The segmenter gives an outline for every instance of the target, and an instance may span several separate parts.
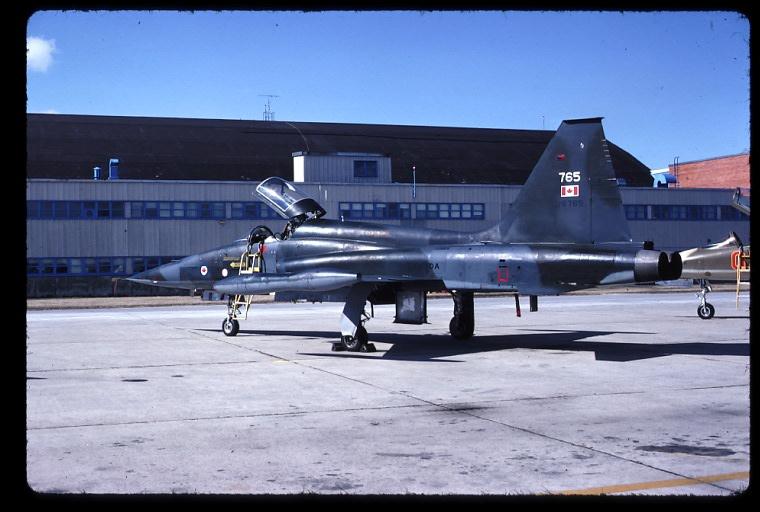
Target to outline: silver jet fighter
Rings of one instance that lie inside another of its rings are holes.
[[[679,252],[682,263],[682,278],[700,281],[700,291],[697,295],[700,301],[697,311],[698,316],[703,319],[711,319],[715,313],[715,307],[707,301],[707,295],[711,290],[710,282],[735,282],[737,286],[737,309],[738,307],[738,291],[741,283],[748,283],[750,279],[750,245],[745,246],[735,233],[731,232],[726,240],[712,245],[684,250]],[[741,189],[737,188],[732,199],[732,206],[747,216],[751,215],[749,198],[742,195]]]
[[[710,282],[729,282],[736,283],[738,288],[742,282],[746,283],[750,281],[750,245],[744,246],[736,234],[732,231],[725,241],[703,247],[692,248],[679,252],[682,262],[682,278],[698,280],[700,285],[700,291],[697,295],[700,301],[697,311],[698,316],[703,319],[711,319],[715,313],[715,307],[707,301],[707,295],[711,290]]]
[[[340,321],[340,342],[333,345],[334,350],[372,351],[364,324],[369,318],[365,304],[396,304],[395,323],[425,324],[427,292],[448,291],[455,302],[449,328],[452,337],[465,340],[475,333],[473,293],[513,293],[519,313],[518,295],[530,295],[531,310],[537,310],[537,297],[605,285],[677,279],[682,274],[679,254],[667,254],[632,242],[600,118],[563,121],[517,197],[499,223],[481,232],[471,233],[324,219],[325,209],[288,182],[275,176],[260,183],[255,191],[288,222],[282,234],[261,225],[253,229],[248,238],[134,275],[129,280],[160,286],[204,290],[227,298],[228,312],[221,328],[228,337],[238,333],[240,319],[246,318],[253,295],[275,293],[275,300],[335,301],[345,303]]]

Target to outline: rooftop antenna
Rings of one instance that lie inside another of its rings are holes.
[[[271,99],[279,97],[278,95],[264,94],[258,95],[262,97],[268,97],[265,105],[265,109],[263,113],[263,121],[274,121],[274,113],[271,109]]]

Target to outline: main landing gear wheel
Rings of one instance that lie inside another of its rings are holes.
[[[474,322],[468,322],[463,318],[454,316],[451,320],[449,326],[450,333],[455,339],[464,340],[471,338],[474,332]]]
[[[333,350],[336,351],[345,350],[355,352],[375,352],[375,348],[374,344],[368,343],[368,334],[366,330],[363,326],[359,326],[356,331],[354,336],[341,336],[341,342],[333,345]]]
[[[712,304],[705,302],[704,305],[698,306],[697,311],[698,316],[703,319],[710,319],[714,316],[715,310],[714,306]]]
[[[238,333],[239,329],[239,323],[237,320],[227,317],[223,322],[222,326],[222,330],[226,336],[234,336]]]
[[[450,334],[456,339],[461,340],[465,340],[471,338],[474,332],[474,309],[473,292],[467,291],[453,291],[452,295],[454,302],[454,314],[449,325]]]

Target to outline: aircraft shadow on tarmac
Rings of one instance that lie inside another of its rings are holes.
[[[477,335],[466,341],[453,340],[448,334],[432,335],[385,333],[369,333],[369,342],[392,344],[379,359],[392,360],[462,362],[445,358],[460,355],[519,349],[582,352],[594,352],[596,360],[622,362],[673,355],[749,356],[749,343],[688,343],[666,343],[644,342],[640,343],[593,341],[583,341],[592,337],[618,334],[655,335],[657,333],[641,332],[554,330],[543,330],[538,332],[498,335]],[[332,343],[339,337],[335,331],[302,331],[240,330],[241,335],[288,336],[322,338]],[[351,352],[307,353],[299,352],[303,355],[326,357],[368,357],[368,354]]]

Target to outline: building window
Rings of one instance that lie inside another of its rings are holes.
[[[180,219],[185,217],[185,212],[184,203],[180,202],[176,202],[172,203],[172,217],[175,218],[180,218]]]
[[[75,275],[79,275],[83,273],[82,260],[79,258],[72,258],[70,261],[69,273]]]
[[[192,219],[200,218],[200,210],[199,203],[185,203],[185,209],[186,217]]]
[[[228,217],[227,205],[230,205],[230,219],[275,219],[279,218],[276,212],[261,202],[222,202],[140,201],[27,201],[27,219],[108,219],[125,218],[125,212],[129,210],[129,218],[138,219],[224,219]]]
[[[144,218],[144,210],[142,202],[130,202],[130,214],[131,218]]]
[[[82,218],[87,219],[92,219],[97,218],[97,210],[95,201],[84,201],[82,204]]]
[[[276,213],[261,202],[232,202],[230,205],[230,218],[235,219],[262,219],[275,218],[279,217]]]
[[[198,209],[199,213],[198,217],[202,219],[225,219],[225,203],[221,202],[203,202],[199,203],[199,207]]]
[[[159,202],[159,217],[164,219],[172,217],[172,204],[168,202]]]
[[[354,160],[353,164],[354,166],[354,172],[353,174],[355,178],[378,178],[378,162],[374,160]]]
[[[628,220],[647,220],[647,205],[635,205],[625,205],[624,208],[627,221]]]
[[[406,219],[411,218],[410,211],[410,203],[360,202],[341,202],[339,205],[339,215],[344,219]]]
[[[57,260],[56,258],[55,269],[55,273],[58,274],[67,274],[69,271],[69,267],[68,260],[64,258],[58,258]]]
[[[109,202],[103,201],[99,201],[97,204],[97,218],[111,218],[111,210]]]
[[[735,208],[731,206],[720,206],[720,219],[724,221],[749,221],[749,217]]]
[[[111,204],[111,214],[112,218],[125,218],[125,201],[112,201]]]
[[[27,201],[27,219],[36,219],[40,218],[40,201]]]
[[[128,274],[126,264],[129,258],[121,257],[101,257],[97,258],[31,258],[27,259],[27,275],[85,276],[88,275],[104,275],[108,276]],[[137,269],[140,265],[135,265],[133,268]],[[134,260],[140,260],[143,258],[134,258]],[[135,270],[136,273],[142,270]]]
[[[485,205],[482,203],[417,203],[415,207],[415,214],[417,219],[459,219],[482,220],[485,218]]]
[[[68,216],[68,208],[67,202],[63,201],[54,201],[53,206],[54,218],[59,219],[66,219]]]
[[[263,204],[254,202],[247,203],[243,203],[243,218],[253,219],[262,217],[261,212],[266,212],[267,209]]]
[[[85,260],[84,258],[84,263],[85,273],[94,275],[98,273],[98,269],[97,267],[95,258],[86,258]]]
[[[46,258],[41,260],[41,266],[40,264],[41,272],[44,274],[53,274],[55,271],[54,260],[49,258]]]
[[[92,219],[115,218],[124,218],[124,202],[118,201],[45,201],[27,201],[27,217],[30,219],[54,219],[58,220],[75,219]]]
[[[81,201],[70,201],[68,211],[69,218],[75,219],[79,219],[83,218],[83,209]],[[123,216],[123,202],[122,205],[122,218]]]

